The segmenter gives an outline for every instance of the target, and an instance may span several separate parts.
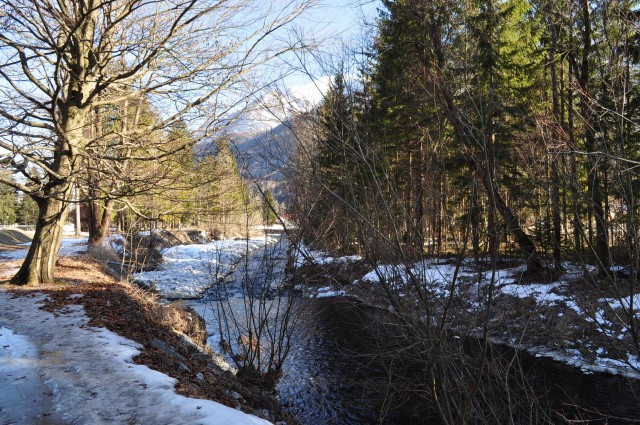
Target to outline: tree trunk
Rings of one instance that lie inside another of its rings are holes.
[[[89,245],[97,246],[102,244],[108,232],[111,222],[111,218],[114,202],[111,198],[104,202],[104,206],[100,205],[100,201],[94,201],[90,204],[92,209],[91,218],[90,233],[88,241]]]
[[[47,197],[45,198],[35,198],[39,208],[38,218],[34,236],[26,258],[17,274],[12,278],[11,283],[18,285],[27,285],[32,286],[54,282],[54,269],[56,264],[61,243],[63,226],[68,214],[68,201],[61,200],[56,197]],[[70,199],[71,193],[68,184],[62,182],[59,193],[66,194]]]
[[[561,222],[560,199],[560,182],[558,168],[558,158],[556,154],[557,150],[555,144],[559,142],[562,135],[561,128],[562,118],[560,112],[559,94],[556,64],[556,52],[558,37],[558,30],[553,9],[553,4],[550,0],[547,4],[549,25],[551,36],[551,42],[549,50],[549,58],[552,95],[552,108],[554,120],[552,124],[554,138],[552,141],[551,152],[552,182],[551,192],[553,235],[553,253],[554,267],[557,273],[562,270],[562,251],[561,246],[562,241]]]
[[[542,262],[537,252],[535,245],[531,239],[524,231],[520,225],[518,219],[505,202],[500,194],[495,187],[493,182],[488,174],[481,165],[476,165],[476,171],[483,185],[489,194],[496,209],[504,221],[508,231],[513,235],[525,259],[527,266],[528,273],[538,273],[543,271],[543,267]]]
[[[62,123],[56,142],[56,148],[51,165],[51,171],[48,181],[41,190],[32,196],[39,208],[35,232],[29,251],[18,273],[12,278],[11,283],[19,285],[34,285],[52,283],[54,279],[54,270],[60,248],[63,227],[68,216],[68,208],[73,199],[73,189],[75,182],[75,173],[81,166],[81,159],[77,153],[80,147],[86,146],[83,130],[86,122],[87,110],[80,107],[83,95],[80,90],[70,90],[70,102],[58,106],[62,119]]]
[[[576,155],[577,149],[574,120],[575,112],[573,98],[574,94],[573,90],[574,62],[571,57],[568,63],[569,70],[567,75],[568,81],[566,98],[567,100],[567,129],[570,152],[569,162],[570,168],[570,181],[569,188],[570,188],[573,213],[573,230],[574,248],[581,256],[583,252],[583,245],[584,229],[582,219],[581,221],[580,206],[581,202],[579,194],[579,188]]]
[[[580,101],[581,117],[584,127],[585,147],[587,154],[587,171],[588,193],[590,198],[589,211],[595,219],[595,252],[598,269],[602,273],[608,272],[610,261],[608,242],[607,225],[608,225],[603,204],[603,196],[601,183],[600,168],[596,156],[597,152],[595,131],[593,121],[595,116],[590,105],[590,74],[589,57],[591,50],[592,37],[590,8],[588,0],[581,0],[582,14],[583,21],[582,36],[583,47],[581,64],[577,82],[580,89]]]
[[[77,237],[81,236],[81,216],[80,191],[76,185],[75,190],[75,202],[76,200],[74,211],[74,218],[75,236]]]
[[[477,265],[479,263],[480,255],[480,233],[479,229],[480,219],[480,206],[478,201],[477,184],[475,176],[471,181],[471,195],[469,217],[470,217],[472,246],[473,256]]]
[[[426,179],[424,139],[422,137],[419,142],[415,168],[417,176],[414,189],[415,190],[414,221],[416,228],[416,236],[415,240],[417,251],[421,256],[424,251],[425,231],[424,218],[425,214],[424,199],[424,188],[426,184]]]

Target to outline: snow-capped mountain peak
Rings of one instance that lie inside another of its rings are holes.
[[[331,82],[331,77],[323,77],[317,80],[301,85],[290,87],[284,90],[274,90],[249,103],[227,127],[226,133],[230,135],[244,135],[257,134],[270,131],[288,120],[295,115],[309,111],[318,105],[322,100],[328,89]]]

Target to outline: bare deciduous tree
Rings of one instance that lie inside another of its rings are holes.
[[[35,200],[39,209],[35,235],[25,262],[12,281],[17,284],[36,284],[52,281],[62,232],[77,175],[82,170],[92,141],[89,129],[91,113],[99,108],[121,104],[131,97],[147,99],[159,113],[160,119],[147,126],[123,128],[101,160],[115,162],[128,158],[152,160],[168,155],[185,146],[172,146],[170,150],[162,148],[162,139],[152,148],[137,149],[132,145],[152,132],[165,129],[179,119],[202,126],[200,134],[205,135],[214,131],[221,115],[238,100],[238,89],[248,73],[286,48],[271,38],[301,13],[308,1],[296,0],[285,3],[247,0],[222,1],[206,0],[169,1],[139,0],[46,0],[35,2],[23,0],[1,0],[0,5],[1,26],[0,41],[0,128],[0,163],[13,165],[14,172],[22,174],[21,180],[4,179],[0,181],[22,191]]]

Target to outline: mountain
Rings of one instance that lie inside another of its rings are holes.
[[[306,84],[290,87],[285,91],[271,91],[249,103],[246,107],[228,122],[222,134],[228,138],[237,158],[241,172],[250,180],[255,180],[263,186],[272,188],[279,201],[283,201],[284,196],[278,186],[283,179],[282,169],[287,163],[295,147],[295,136],[292,130],[296,118],[318,106],[327,91],[331,81],[331,77],[324,77]],[[210,151],[214,140],[208,140],[199,146],[200,153]]]
[[[323,77],[317,80],[301,85],[289,87],[284,91],[271,91],[249,103],[245,108],[230,121],[225,130],[226,135],[246,138],[265,133],[273,130],[297,115],[310,111],[320,103],[328,89],[331,80],[330,77]]]

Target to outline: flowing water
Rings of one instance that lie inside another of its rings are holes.
[[[308,300],[304,318],[299,327],[292,354],[288,360],[283,378],[278,388],[285,406],[302,424],[441,424],[434,407],[397,387],[406,380],[390,380],[386,372],[392,363],[379,361],[378,354],[396,346],[390,342],[390,334],[384,334],[379,323],[373,323],[379,316],[370,313],[369,308],[354,300],[336,297]],[[640,382],[604,373],[585,374],[578,369],[548,358],[538,358],[523,352],[515,352],[511,347],[495,346],[493,355],[519,359],[520,370],[527,374],[533,392],[551,408],[570,417],[577,417],[576,405],[582,406],[578,413],[583,420],[593,420],[597,423],[636,423],[640,418]],[[398,367],[399,373],[411,374],[411,368]],[[552,417],[560,423],[565,423],[556,412]],[[396,394],[388,392],[395,386]],[[598,418],[609,417],[606,422]]]
[[[292,299],[301,312],[291,340],[292,347],[277,388],[284,408],[302,424],[316,425],[329,424],[352,425],[363,424],[439,424],[434,407],[399,386],[407,381],[389,378],[389,362],[380,360],[379,354],[397,346],[393,344],[393,328],[376,322],[381,316],[371,313],[371,309],[354,300],[340,297],[311,299],[298,298]],[[609,416],[608,423],[631,423],[620,418],[640,419],[640,386],[637,381],[630,381],[621,377],[598,373],[586,375],[576,368],[545,358],[539,358],[505,347],[497,346],[493,348],[496,354],[518,359],[521,368],[531,379],[532,391],[544,397],[554,409],[574,413],[574,405],[578,404],[598,413],[583,413],[583,418]],[[212,288],[202,300],[192,300],[188,303],[204,316],[211,335],[210,344],[216,348],[220,340],[219,321],[216,312],[221,302],[238,316],[247,311],[246,290],[241,288],[247,273],[240,270],[227,278],[224,293]],[[276,281],[282,277],[282,264],[271,270],[268,277],[257,279],[257,287],[270,292],[274,285],[263,283]],[[244,267],[257,272],[264,262],[259,251]],[[279,247],[268,254],[284,260],[284,247]],[[411,375],[411,367],[401,367],[404,374]],[[294,295],[280,294],[283,299]]]
[[[244,317],[250,308],[247,303],[247,293],[252,291],[254,295],[262,295],[265,290],[272,303],[280,302],[282,306],[271,311],[271,317],[291,304],[296,312],[294,332],[291,338],[291,349],[284,366],[283,375],[277,387],[281,401],[286,410],[303,424],[360,424],[379,423],[376,404],[369,395],[374,380],[369,370],[360,366],[356,358],[348,353],[360,349],[358,338],[345,337],[349,328],[333,320],[334,314],[330,307],[335,303],[330,299],[304,299],[288,293],[277,293],[277,284],[283,280],[286,260],[286,240],[282,243],[260,249],[244,262],[227,278],[222,286],[211,288],[201,300],[188,300],[188,305],[205,318],[210,335],[209,344],[219,349],[221,340],[235,342],[240,335],[231,330],[229,334],[220,328],[220,310],[224,309],[227,315],[237,318]],[[352,348],[347,342],[356,343]]]

